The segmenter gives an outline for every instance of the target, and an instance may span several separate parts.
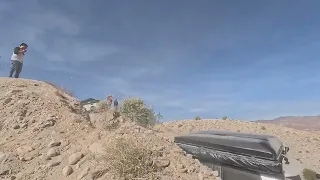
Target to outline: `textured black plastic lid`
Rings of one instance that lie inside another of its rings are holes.
[[[277,161],[279,156],[283,149],[283,145],[281,141],[277,138],[273,136],[256,134],[251,134],[239,133],[224,131],[199,131],[201,132],[196,132],[188,135],[175,137],[175,143],[185,144],[207,148],[236,154],[254,157],[268,160]]]

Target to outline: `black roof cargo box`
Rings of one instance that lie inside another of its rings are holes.
[[[239,133],[223,131],[200,131],[183,136],[179,136],[175,137],[175,143],[188,145],[200,147],[224,152],[246,156],[273,161],[279,161],[279,159],[283,150],[283,145],[281,141],[277,138],[272,136],[255,134],[251,134]]]

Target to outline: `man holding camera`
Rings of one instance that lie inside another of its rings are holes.
[[[14,50],[12,57],[11,55],[12,67],[10,71],[9,77],[13,77],[12,76],[15,71],[15,78],[19,78],[19,76],[22,70],[25,53],[27,52],[28,45],[24,43],[22,43],[21,42],[20,47],[15,47]]]

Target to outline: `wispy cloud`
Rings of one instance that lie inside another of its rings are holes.
[[[23,41],[30,44],[23,71],[23,77],[55,81],[73,89],[80,98],[91,97],[104,98],[105,94],[111,93],[118,97],[135,96],[141,97],[163,114],[168,119],[192,118],[198,115],[202,118],[212,118],[226,116],[243,119],[257,119],[270,118],[281,115],[293,115],[316,114],[318,105],[320,88],[319,83],[319,43],[320,37],[317,33],[320,1],[301,2],[291,1],[288,9],[288,1],[245,2],[207,1],[196,2],[187,1],[182,4],[176,1],[132,2],[109,2],[98,0],[93,3],[87,0],[51,1],[32,0],[26,1],[0,1],[0,55],[1,75],[5,76],[10,67],[10,58],[13,48]],[[299,16],[295,13],[299,10]]]

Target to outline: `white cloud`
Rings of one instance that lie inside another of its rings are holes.
[[[120,52],[119,47],[107,43],[103,44],[85,41],[85,42],[73,39],[82,31],[76,20],[58,10],[44,8],[40,5],[38,0],[30,0],[25,6],[21,5],[17,6],[17,3],[13,1],[4,2],[0,1],[0,11],[1,17],[9,18],[10,15],[6,14],[7,9],[11,9],[13,8],[20,13],[19,9],[24,10],[20,12],[28,11],[28,13],[24,13],[24,17],[19,19],[16,15],[17,20],[10,21],[6,21],[0,30],[1,35],[6,37],[0,43],[0,55],[5,56],[9,59],[13,47],[23,41],[29,44],[29,52],[28,57],[35,60],[40,55],[46,59],[42,59],[43,64],[46,61],[63,63],[67,61],[72,63],[92,61],[105,59],[107,56]],[[55,35],[55,39],[49,39],[51,35]]]
[[[89,61],[99,61],[103,60],[107,58],[107,56],[117,53],[119,53],[119,49],[116,47],[112,45],[96,43],[92,43],[88,42],[83,43],[77,42],[78,43],[69,44],[68,46],[70,47],[68,53],[72,53],[73,54],[76,61],[84,62]]]
[[[29,26],[36,27],[45,31],[51,30],[61,32],[62,34],[74,36],[74,35],[78,35],[80,32],[80,28],[78,24],[73,20],[69,18],[69,17],[58,12],[45,10],[46,11],[40,12],[36,12],[28,14],[26,18],[31,19],[27,21],[29,25]]]

